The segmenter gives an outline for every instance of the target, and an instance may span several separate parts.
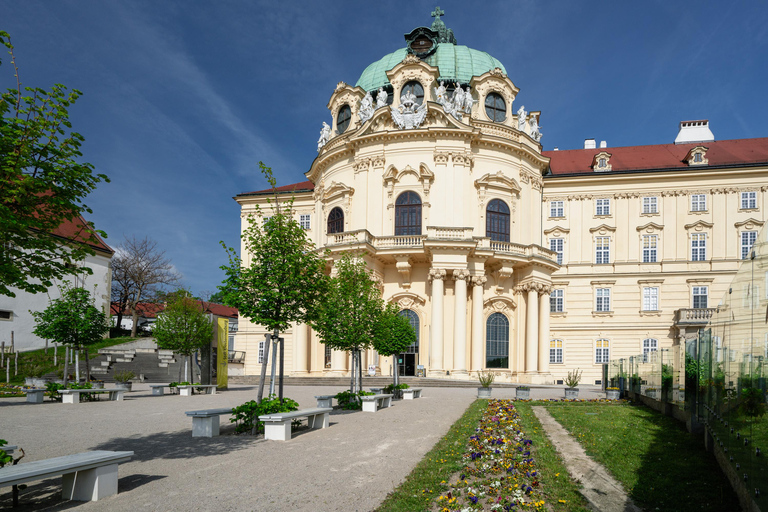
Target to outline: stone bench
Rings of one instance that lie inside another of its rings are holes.
[[[291,426],[292,420],[300,418],[307,417],[308,425],[311,429],[327,428],[329,425],[329,413],[333,410],[330,407],[320,408],[306,409],[298,411],[282,413],[277,413],[259,416],[259,420],[265,423],[265,439],[270,440],[275,440],[286,441],[291,439]]]
[[[80,402],[80,395],[84,393],[95,394],[108,394],[110,401],[123,401],[124,397],[125,389],[114,389],[68,389],[58,390],[58,393],[62,395],[62,403],[66,403],[75,404]]]
[[[44,399],[44,394],[46,391],[46,389],[36,388],[30,389],[23,389],[26,394],[26,402],[31,403],[43,403]]]
[[[416,398],[421,398],[422,388],[408,388],[402,390],[404,400],[412,400]]]
[[[190,411],[185,412],[186,415],[192,417],[193,424],[192,437],[211,437],[218,436],[220,431],[220,416],[226,414],[233,414],[232,408],[220,408],[217,409]]]
[[[116,494],[118,489],[118,464],[130,461],[135,452],[129,451],[116,452],[112,451],[92,451],[76,454],[31,462],[5,467],[0,470],[0,487],[9,486],[56,477],[63,475],[62,500],[95,501]]]
[[[332,402],[336,395],[322,395],[318,396],[314,396],[317,401],[317,408],[333,408]]]
[[[3,445],[5,446],[0,446],[0,450],[2,450],[6,452],[6,453],[10,455],[11,454],[17,449],[17,446],[15,445]]]
[[[390,407],[393,395],[391,394],[375,394],[377,395],[362,396],[360,397],[362,401],[362,410],[365,412],[376,412],[380,408],[385,408]]]
[[[192,388],[203,388],[205,394],[216,394],[217,385],[180,385],[176,387],[178,388],[180,396],[190,396],[194,393]]]
[[[152,394],[153,395],[161,396],[164,395],[164,388],[168,388],[171,389],[171,386],[168,384],[150,384],[149,387],[151,388]]]

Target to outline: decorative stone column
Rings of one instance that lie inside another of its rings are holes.
[[[539,295],[539,360],[538,369],[541,374],[549,374],[549,356],[550,334],[550,301],[551,287],[545,285]]]
[[[476,276],[472,278],[472,310],[471,351],[471,372],[481,371],[484,366],[483,361],[483,297],[484,285],[487,280],[485,276]]]
[[[429,279],[432,283],[431,310],[431,332],[430,341],[431,357],[429,375],[443,375],[443,309],[444,281],[446,274],[446,269],[431,268],[429,274]]]
[[[539,318],[538,311],[538,292],[536,284],[532,283],[527,285],[527,302],[526,339],[526,360],[525,373],[538,373],[538,339],[539,329],[538,322]]]
[[[470,276],[467,270],[463,269],[461,270],[454,270],[453,277],[455,284],[454,317],[454,358],[453,373],[458,375],[467,374],[466,355],[466,335],[467,303],[467,286]]]
[[[345,351],[332,350],[331,355],[331,368],[330,373],[337,375],[342,375],[346,372],[347,368],[347,362],[349,354]]]
[[[301,323],[296,323],[293,328],[294,354],[294,374],[301,375],[308,373],[307,363],[308,345],[308,325]]]

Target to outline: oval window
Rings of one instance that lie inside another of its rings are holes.
[[[489,93],[485,99],[485,110],[488,117],[491,121],[498,122],[503,122],[506,118],[506,105],[504,99],[498,93]]]
[[[350,123],[351,117],[351,109],[349,105],[344,105],[340,110],[338,114],[337,121],[337,130],[338,134],[342,134],[348,127]]]
[[[407,93],[412,93],[416,98],[416,103],[420,105],[423,103],[424,95],[424,91],[423,87],[420,82],[416,81],[410,81],[404,85],[401,91],[401,97]]]

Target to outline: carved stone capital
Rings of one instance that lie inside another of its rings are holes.
[[[447,273],[445,269],[437,268],[431,268],[429,272],[429,280],[430,282],[434,280],[445,280]]]
[[[469,271],[465,269],[460,269],[462,270],[454,270],[453,275],[453,279],[457,281],[461,280],[464,281],[469,282],[470,275]]]
[[[487,282],[487,278],[484,276],[475,276],[471,278],[472,285],[475,286],[480,286],[482,287]]]

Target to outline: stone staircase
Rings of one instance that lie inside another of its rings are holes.
[[[480,387],[479,381],[451,379],[442,379],[411,377],[400,377],[400,382],[407,384],[411,387],[432,387],[475,388]],[[348,388],[350,383],[350,377],[298,377],[286,376],[283,382],[284,386],[332,386],[340,388]],[[393,378],[389,376],[368,377],[364,375],[362,379],[363,388],[376,387],[383,387],[393,382]],[[260,376],[232,376],[227,380],[232,384],[238,384],[259,385]],[[518,384],[500,383],[494,383],[492,387],[497,388],[513,388]],[[269,386],[270,376],[266,375],[265,386]]]
[[[131,371],[136,375],[135,379],[146,382],[161,383],[177,381],[182,363],[171,351],[161,350],[144,350],[140,351],[132,350],[101,349],[98,357],[91,361],[91,373],[94,378],[108,382],[114,382],[114,375],[119,372]]]

